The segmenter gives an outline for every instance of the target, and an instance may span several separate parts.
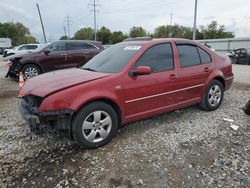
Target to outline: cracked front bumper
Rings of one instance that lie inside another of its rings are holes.
[[[53,126],[56,128],[61,129],[69,129],[70,127],[71,118],[74,112],[73,110],[69,109],[55,110],[43,112],[39,112],[38,107],[35,107],[30,103],[25,100],[24,97],[20,97],[18,101],[20,113],[23,119],[27,122],[31,129],[32,130],[37,129],[41,129],[42,126],[50,124],[53,122]]]

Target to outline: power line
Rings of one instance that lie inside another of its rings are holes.
[[[93,11],[94,17],[94,40],[96,41],[97,28],[96,17],[96,12],[98,12],[100,11],[95,8],[102,6],[101,5],[96,3],[96,0],[93,0],[93,3],[91,3],[88,5],[93,7],[94,8],[90,10]]]

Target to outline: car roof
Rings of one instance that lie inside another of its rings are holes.
[[[150,43],[156,43],[154,44],[165,42],[169,42],[186,43],[190,43],[197,44],[197,42],[187,39],[179,38],[148,38],[148,40],[144,39],[140,40],[135,38],[135,40],[131,39],[130,39],[126,41],[121,42],[124,43],[131,44],[144,45]]]

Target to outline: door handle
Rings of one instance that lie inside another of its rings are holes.
[[[204,70],[205,72],[209,72],[209,68],[207,67],[205,67]]]
[[[68,54],[59,54],[62,56],[66,56]]]
[[[177,78],[176,75],[172,74],[168,77],[172,80],[173,80]]]

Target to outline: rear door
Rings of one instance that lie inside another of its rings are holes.
[[[68,58],[68,66],[70,67],[74,67],[83,65],[93,57],[97,54],[97,48],[94,46],[86,42],[79,41],[75,41],[73,42],[67,42]]]
[[[165,110],[178,104],[178,93],[177,89],[179,89],[178,78],[178,71],[174,64],[173,51],[170,43],[166,43],[162,44],[159,44],[149,48],[139,59],[136,63],[134,67],[135,68],[139,66],[150,66],[153,72],[149,75],[142,75],[134,77],[129,76],[125,80],[124,88],[125,96],[125,102],[126,118],[131,119],[140,116],[145,116]]]
[[[213,70],[215,66],[212,62],[211,56],[205,50],[198,46],[192,44],[178,43],[176,45],[179,56],[179,79],[182,89],[180,93],[181,99],[180,103],[192,103],[201,99],[204,86],[208,77]]]

